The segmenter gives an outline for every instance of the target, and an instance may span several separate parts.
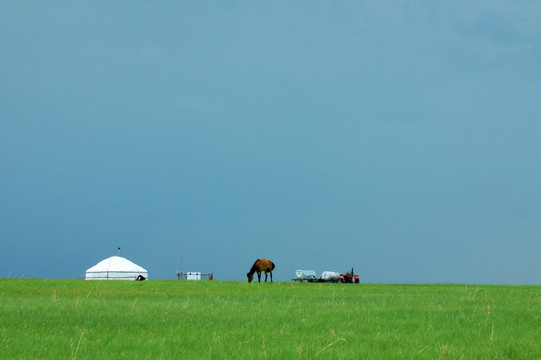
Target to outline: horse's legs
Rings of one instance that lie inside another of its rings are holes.
[[[260,283],[261,279],[261,271],[259,271],[257,272],[258,276],[258,280]]]
[[[267,282],[267,278],[268,274],[266,270],[265,272],[265,282]]]
[[[272,270],[270,273],[271,281],[272,283]]]

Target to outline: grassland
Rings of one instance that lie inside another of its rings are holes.
[[[142,282],[62,280],[0,279],[0,358],[7,359],[428,359],[541,359],[541,287],[532,286],[401,285],[347,284],[254,283],[211,281],[152,281]]]

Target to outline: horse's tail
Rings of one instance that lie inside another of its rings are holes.
[[[271,260],[271,264],[272,268],[271,266],[271,271],[274,270],[275,266],[275,265]]]

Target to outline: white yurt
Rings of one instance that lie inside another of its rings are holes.
[[[148,279],[148,271],[127,259],[120,256],[112,256],[100,262],[86,271],[85,280],[135,280],[141,275],[144,279]]]

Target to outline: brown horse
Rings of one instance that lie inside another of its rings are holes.
[[[247,273],[248,280],[249,284],[253,279],[253,276],[255,272],[257,272],[259,283],[261,280],[261,272],[264,271],[265,273],[265,283],[267,280],[267,274],[270,273],[271,283],[272,281],[272,271],[275,267],[275,264],[268,259],[257,259],[254,263],[249,273]]]

